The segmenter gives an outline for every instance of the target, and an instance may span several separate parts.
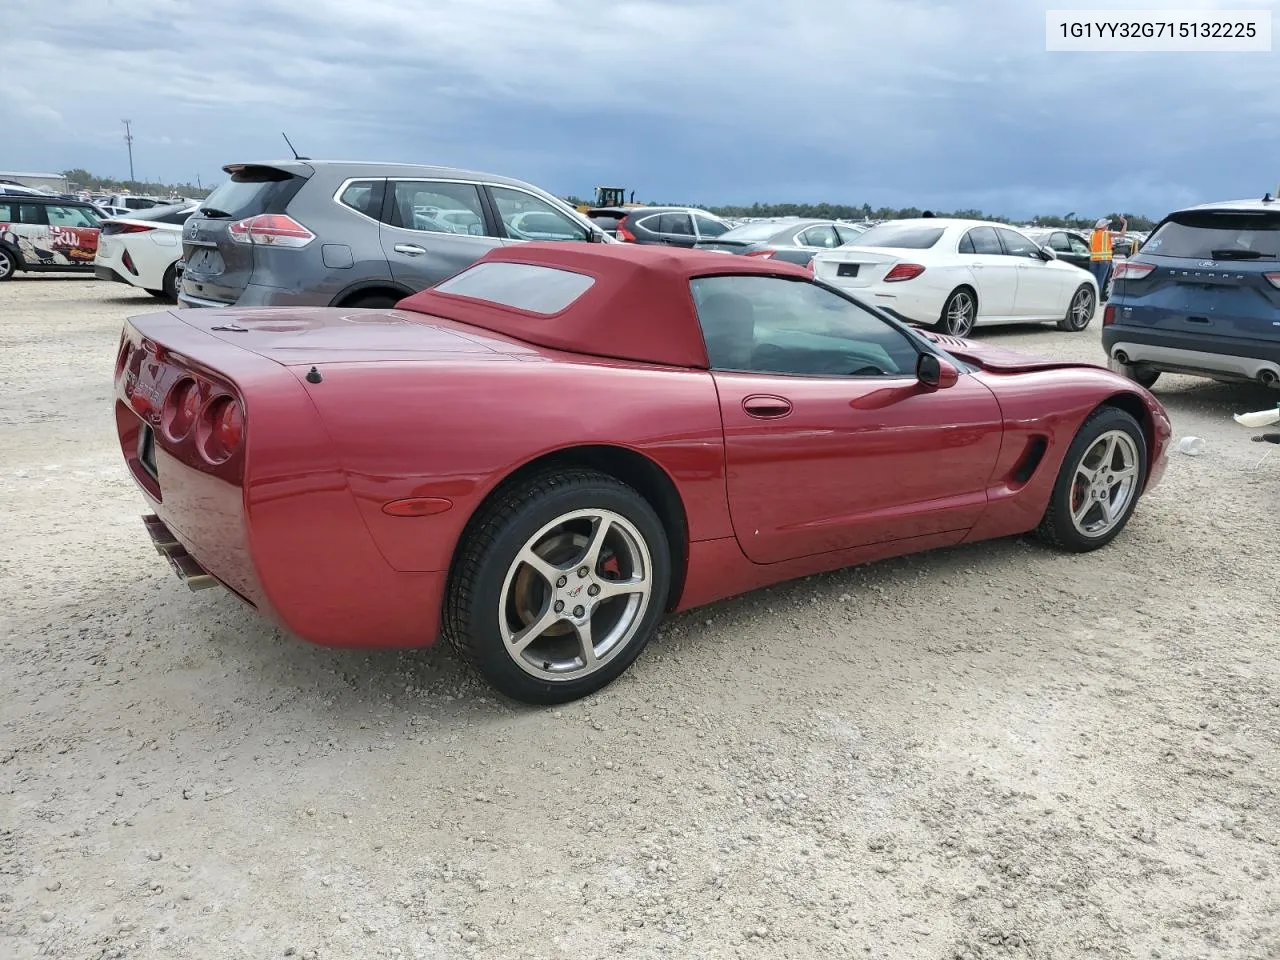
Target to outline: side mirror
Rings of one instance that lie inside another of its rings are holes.
[[[959,371],[951,362],[933,353],[922,353],[918,359],[917,368],[917,378],[921,384],[931,389],[944,389],[954,386],[959,378]]]
[[[1057,252],[1048,247],[1040,247],[1040,256],[1045,262],[1057,259]]]

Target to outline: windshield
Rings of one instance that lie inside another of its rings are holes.
[[[766,223],[750,223],[728,230],[716,240],[755,242],[766,240],[785,229],[787,225],[774,222]],[[801,225],[797,224],[796,229],[800,229]]]
[[[935,245],[944,232],[944,228],[911,224],[886,223],[871,228],[854,239],[853,246],[868,247],[917,249],[928,249]]]
[[[1141,248],[1142,255],[1175,258],[1217,260],[1233,259],[1280,260],[1280,212],[1262,211],[1198,211],[1178,214],[1158,228]]]

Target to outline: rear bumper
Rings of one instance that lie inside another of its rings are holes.
[[[1109,360],[1132,366],[1141,366],[1156,370],[1234,381],[1280,383],[1280,340],[1272,342],[1221,336],[1199,336],[1182,332],[1165,332],[1125,326],[1113,325],[1102,329],[1102,342]]]
[[[95,265],[94,270],[96,278],[100,280],[131,284],[130,280],[111,267],[102,265]]]

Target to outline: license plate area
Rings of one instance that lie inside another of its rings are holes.
[[[139,465],[148,475],[158,483],[158,472],[155,460],[155,442],[153,429],[150,425],[144,423],[139,431],[137,452]]]
[[[857,277],[859,273],[860,264],[854,263],[839,263],[837,266],[837,277]]]
[[[191,272],[214,275],[221,273],[224,265],[220,252],[214,247],[197,247],[186,260],[184,272]]]

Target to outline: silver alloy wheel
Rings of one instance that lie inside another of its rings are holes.
[[[15,264],[6,250],[0,247],[0,277],[5,277],[14,272]]]
[[[948,301],[946,307],[946,332],[952,335],[963,337],[969,333],[974,323],[975,305],[973,298],[966,291],[957,291]]]
[[[1135,440],[1123,430],[1111,430],[1099,436],[1088,448],[1076,466],[1070,493],[1070,507],[1072,522],[1076,530],[1085,537],[1096,538],[1109,533],[1124,516],[1137,492],[1139,455]]]
[[[560,682],[582,678],[600,669],[625,649],[643,620],[652,595],[653,569],[647,543],[634,524],[619,514],[607,510],[593,509],[571,511],[548,523],[527,540],[508,569],[502,587],[497,614],[505,650],[524,671],[540,679]]]
[[[1070,307],[1073,329],[1082,330],[1087,326],[1092,317],[1094,310],[1092,289],[1085,287],[1081,287],[1074,296]]]

